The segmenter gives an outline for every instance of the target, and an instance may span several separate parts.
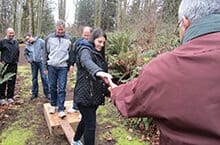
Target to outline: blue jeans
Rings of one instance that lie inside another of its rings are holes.
[[[73,107],[72,108],[76,110],[79,110],[77,104],[73,102]]]
[[[38,95],[39,90],[38,79],[38,71],[40,71],[41,80],[43,89],[43,92],[46,97],[49,97],[50,92],[49,90],[49,86],[48,79],[44,72],[43,65],[41,62],[33,62],[31,63],[32,79],[32,95],[33,97],[37,97]]]
[[[95,143],[95,138],[96,122],[96,111],[98,107],[98,106],[87,107],[79,105],[78,107],[80,112],[82,116],[81,120],[78,125],[76,131],[74,138],[74,141],[79,141],[84,133],[84,145],[94,145]]]
[[[51,98],[50,100],[51,106],[58,106],[58,112],[63,111],[64,111],[64,105],[66,94],[66,90],[67,76],[68,68],[66,67],[56,67],[49,65],[48,68],[48,73],[50,88],[51,94]]]

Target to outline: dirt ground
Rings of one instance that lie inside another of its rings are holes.
[[[51,136],[48,129],[46,121],[43,114],[43,108],[41,104],[49,102],[46,98],[42,96],[32,101],[30,101],[28,97],[23,97],[25,91],[31,90],[31,86],[28,86],[30,87],[25,89],[23,88],[25,77],[18,74],[17,76],[16,89],[16,93],[14,93],[18,95],[15,96],[16,102],[15,104],[7,106],[0,106],[0,121],[1,119],[0,128],[0,134],[1,134],[3,130],[8,128],[11,124],[17,120],[17,114],[21,112],[24,112],[25,114],[22,119],[23,120],[22,127],[28,127],[26,128],[33,126],[33,124],[37,126],[34,132],[34,138],[30,138],[26,143],[26,145],[68,145],[68,143],[65,136],[64,135],[56,136]],[[158,131],[156,126],[153,123],[149,128],[147,132],[145,133],[147,137],[146,136],[147,140],[150,140],[153,145],[159,145]],[[108,132],[109,129],[106,124],[99,125],[98,123],[96,131],[96,136],[97,136],[104,133],[102,132]],[[96,139],[96,145],[113,145],[117,142],[114,140],[102,140]],[[20,50],[20,56],[19,65],[21,66],[25,65],[29,65],[26,61],[24,57],[23,50],[23,45]],[[67,87],[67,95],[68,93],[66,100],[71,100],[73,95],[73,88],[69,87]],[[29,116],[33,116],[33,114],[37,115],[37,118],[31,117]],[[30,78],[32,74],[28,74],[30,75],[24,76]],[[1,141],[0,139],[0,143],[1,145]],[[29,94],[31,94],[30,91]]]

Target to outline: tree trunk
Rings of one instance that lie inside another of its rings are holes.
[[[95,17],[94,22],[94,26],[97,27],[101,27],[101,23],[102,13],[102,0],[95,0],[95,15],[94,19]]]
[[[59,13],[58,11],[59,15],[59,19],[61,19],[65,20],[65,16],[66,4],[66,0],[58,0],[58,7]]]
[[[44,0],[39,0],[38,3],[37,16],[38,14],[37,21],[37,30],[36,34],[39,36],[41,32],[41,30],[42,24],[41,26],[42,22],[43,9],[44,5]]]

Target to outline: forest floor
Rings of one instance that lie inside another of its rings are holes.
[[[26,63],[26,62],[23,56],[23,50],[21,50],[18,72],[16,85],[15,98],[16,102],[10,105],[0,106],[0,144],[3,145],[69,145],[65,135],[61,135],[51,136],[48,129],[46,121],[44,117],[43,110],[43,104],[49,102],[42,94],[42,89],[40,85],[40,93],[38,98],[30,101],[31,91],[31,78],[30,65]],[[118,114],[116,109],[111,102],[106,101],[106,105],[99,107],[97,114],[96,144],[97,145],[147,145],[145,144],[159,145],[159,141],[158,132],[157,128],[155,124],[150,125],[148,129],[143,130],[133,129],[126,126],[126,120],[122,116]],[[67,95],[66,100],[72,100],[75,75],[69,75],[68,80],[67,90]]]

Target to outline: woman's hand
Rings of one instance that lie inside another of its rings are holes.
[[[100,71],[96,73],[96,76],[99,77],[104,80],[106,84],[111,85],[109,84],[113,81],[111,80],[112,78],[111,74],[104,72]]]

